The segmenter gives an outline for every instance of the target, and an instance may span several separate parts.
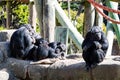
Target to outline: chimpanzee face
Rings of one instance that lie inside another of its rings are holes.
[[[102,33],[98,32],[94,34],[95,39],[97,40],[101,40],[101,34]]]
[[[101,39],[101,31],[102,31],[100,27],[96,26],[94,27],[92,27],[90,31],[91,35],[91,37],[93,40],[97,40],[97,41]]]

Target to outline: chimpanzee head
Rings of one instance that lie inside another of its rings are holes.
[[[101,38],[101,31],[102,31],[101,27],[97,26],[93,26],[90,30],[91,33],[95,41],[96,40],[100,40]]]
[[[30,35],[33,35],[35,32],[33,28],[34,27],[29,24],[23,24],[25,25],[21,25],[21,27],[25,27],[30,33]]]
[[[58,41],[57,46],[55,50],[56,53],[61,52],[65,52],[66,50],[66,45],[60,42],[59,43]]]
[[[48,45],[48,42],[43,38],[38,38],[40,39],[36,39],[36,41],[35,45],[40,46],[38,45],[45,44],[43,45]]]

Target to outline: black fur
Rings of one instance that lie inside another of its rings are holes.
[[[102,31],[100,27],[96,26],[95,26],[90,29],[90,30],[86,35],[84,40],[82,44],[83,54],[82,54],[84,61],[85,59],[87,69],[94,67],[99,63],[102,62],[106,54],[106,52],[108,48],[108,41],[105,35]]]

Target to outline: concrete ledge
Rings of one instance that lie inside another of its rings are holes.
[[[59,60],[54,63],[50,65],[51,64],[42,64],[32,65],[31,66],[30,61],[19,60],[14,58],[10,58],[8,55],[10,54],[9,43],[10,42],[1,42],[0,45],[0,49],[1,53],[0,54],[3,54],[7,56],[8,57],[2,56],[0,56],[1,57],[3,57],[3,61],[1,61],[0,66],[0,70],[1,72],[4,68],[7,73],[5,73],[7,79],[8,77],[9,79],[10,80],[19,80],[23,79],[28,80],[91,80],[89,72],[86,72],[85,69],[85,63],[82,58],[77,57],[77,59],[69,59],[71,58],[64,60]],[[120,57],[120,56],[112,56],[107,58],[94,69],[93,70],[93,76],[95,80],[120,80],[120,61],[117,61],[113,60],[113,58],[118,57]],[[0,75],[1,78],[3,76],[1,75]],[[80,56],[79,54],[78,56]],[[9,73],[9,77],[8,75]]]
[[[8,58],[7,61],[0,64],[0,69],[4,69],[3,68],[7,70],[9,72],[7,73],[12,73],[12,75],[16,78],[20,79],[33,80],[91,80],[90,77],[90,76],[89,72],[85,71],[85,64],[83,60],[74,60],[72,59],[60,60],[56,62],[51,65],[45,64],[31,65],[29,61],[20,60],[12,58]],[[94,69],[93,70],[93,75],[95,80],[120,80],[120,63],[119,61],[115,61],[111,59],[106,59],[101,63]]]
[[[0,33],[0,42],[5,41],[10,41],[11,35],[14,34],[12,33],[16,31],[16,29],[12,29],[10,30],[1,30]]]

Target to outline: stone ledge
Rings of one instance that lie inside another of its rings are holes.
[[[10,30],[1,30],[0,33],[0,42],[6,41],[10,41],[11,35],[14,34],[12,33],[16,31],[16,29],[12,29]]]
[[[1,42],[0,45],[0,54],[6,55],[4,56],[0,55],[1,60],[0,67],[1,72],[4,68],[5,69],[7,73],[5,73],[6,78],[8,78],[8,73],[9,75],[9,80],[23,80],[21,79],[30,80],[90,80],[90,76],[89,72],[86,72],[85,69],[85,63],[81,58],[77,57],[77,59],[69,59],[71,58],[64,60],[59,60],[52,64],[51,65],[47,64],[42,64],[32,65],[31,66],[30,61],[19,60],[14,58],[10,58],[9,56],[10,52],[9,46],[9,42]],[[120,57],[120,56],[112,56],[107,58],[94,69],[93,70],[93,75],[95,79],[96,80],[120,80],[120,61],[114,61],[113,58],[118,57]],[[1,61],[2,57],[4,57],[3,60],[2,59]],[[2,77],[1,74],[0,77]],[[6,56],[8,57],[5,57]]]

